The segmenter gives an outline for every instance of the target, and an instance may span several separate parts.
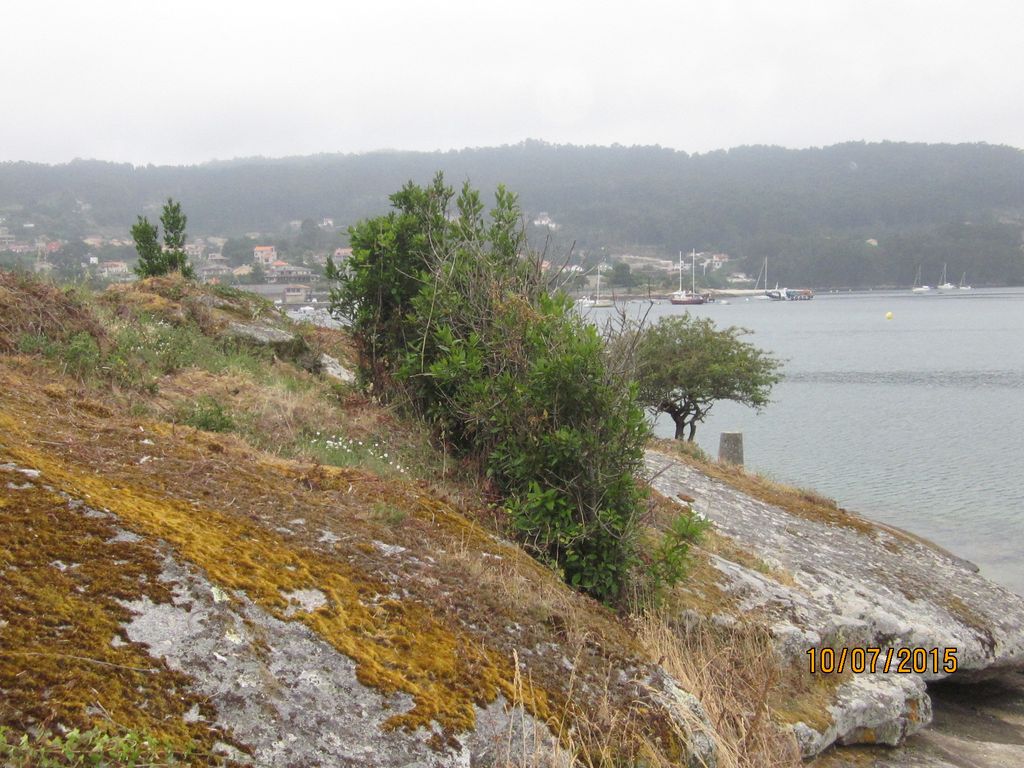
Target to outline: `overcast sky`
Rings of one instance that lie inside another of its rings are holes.
[[[502,2],[479,0],[322,2],[106,1],[5,0],[0,51],[0,160],[62,162],[77,157],[145,163],[190,163],[252,155],[276,156],[389,148],[430,150],[515,143],[527,138],[575,144],[658,144],[695,153],[750,143],[803,147],[855,140],[1004,143],[1024,148],[1024,3],[1019,0],[768,0]]]

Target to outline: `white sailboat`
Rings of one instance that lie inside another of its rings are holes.
[[[965,271],[962,275],[959,285],[959,290],[972,290],[972,286],[965,284],[966,273]]]
[[[684,291],[682,283],[682,274],[683,270],[682,251],[679,252],[679,290],[670,296],[670,302],[674,305],[700,305],[705,303],[705,297],[695,292],[695,248],[693,251],[691,267],[691,291]]]
[[[930,286],[920,284],[921,276],[921,266],[919,265],[915,278],[914,285],[911,290],[915,293],[926,293],[932,291]]]
[[[599,307],[605,307],[616,305],[611,299],[601,299],[601,267],[597,267],[597,292],[593,298],[589,296],[585,296],[577,302],[581,306],[590,307],[594,306]]]
[[[768,278],[768,259],[767,255],[764,259],[762,267],[754,287],[755,292],[754,299],[763,300],[769,299]],[[758,291],[758,286],[763,274],[764,283],[763,290]]]
[[[601,270],[598,266],[597,275],[597,279],[596,294],[592,306],[595,307],[610,307],[614,306],[613,300],[609,298],[602,299],[601,294]]]
[[[577,300],[577,304],[581,307],[589,308],[593,307],[604,308],[615,306],[612,299],[601,297],[601,271],[600,266],[597,269],[597,280],[596,293],[594,297],[586,296]]]
[[[947,264],[944,263],[942,275],[941,282],[938,286],[938,290],[943,291],[955,290],[956,286],[949,282],[947,278]]]

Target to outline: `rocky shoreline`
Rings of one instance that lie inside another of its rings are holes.
[[[981,576],[969,563],[921,539],[839,510],[832,519],[814,520],[753,497],[664,452],[650,451],[646,460],[653,487],[668,497],[690,499],[694,509],[714,522],[716,529],[769,566],[763,570],[713,556],[723,589],[735,602],[713,618],[721,622],[755,615],[769,624],[782,658],[805,660],[808,648],[853,647],[956,649],[957,671],[951,674],[931,668],[924,674],[872,673],[850,675],[837,686],[833,703],[828,708],[830,725],[821,729],[800,722],[793,726],[805,758],[817,755],[832,745],[869,744],[899,745],[933,721],[929,685],[945,679],[966,685],[991,680],[1011,680],[1024,666],[1024,599]],[[933,765],[906,761],[892,765]]]

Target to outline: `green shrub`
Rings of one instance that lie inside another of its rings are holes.
[[[479,467],[503,498],[517,533],[531,553],[560,569],[568,583],[606,602],[616,600],[637,560],[638,511],[643,493],[635,478],[640,470],[648,428],[633,387],[610,365],[597,331],[582,321],[567,296],[548,294],[536,256],[529,254],[515,197],[500,187],[488,222],[478,194],[466,185],[449,212],[454,195],[439,176],[429,188],[408,185],[391,198],[397,211],[351,228],[352,255],[343,273],[332,265],[327,272],[340,283],[332,293],[332,308],[351,319],[362,377],[378,395],[407,403],[430,424],[443,446]]]
[[[205,395],[195,402],[179,416],[179,421],[197,429],[213,432],[227,432],[235,429],[235,422],[229,412],[214,399]]]
[[[72,335],[65,340],[53,339],[41,334],[23,334],[19,340],[19,351],[28,354],[41,354],[62,364],[69,374],[78,378],[86,378],[97,373],[103,356],[95,338],[89,333],[82,331]]]
[[[649,574],[652,590],[657,598],[666,589],[670,589],[684,578],[689,567],[689,555],[691,546],[699,542],[710,525],[709,521],[689,509],[674,518],[653,553]]]
[[[40,333],[23,333],[18,340],[18,351],[23,354],[41,354],[47,357],[51,357],[56,354],[57,344],[45,335]]]

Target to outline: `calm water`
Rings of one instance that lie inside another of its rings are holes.
[[[809,303],[732,299],[730,304],[688,308],[694,313],[712,317],[721,325],[740,325],[755,331],[748,339],[785,359],[786,380],[775,388],[771,405],[760,414],[729,403],[718,403],[697,434],[698,443],[715,456],[720,431],[743,431],[747,466],[781,481],[813,488],[866,515],[921,534],[979,565],[984,574],[1024,595],[1024,289],[977,290],[966,293],[920,295],[883,292],[818,296]],[[651,319],[685,309],[661,303],[652,309]],[[661,436],[672,437],[671,420],[663,419],[654,430]],[[591,317],[598,320],[610,310],[591,310]]]

